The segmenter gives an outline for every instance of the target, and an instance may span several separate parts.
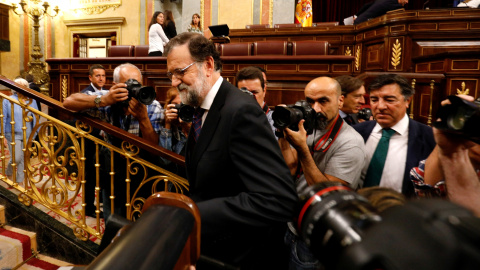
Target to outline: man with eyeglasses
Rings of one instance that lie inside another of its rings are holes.
[[[178,88],[182,102],[196,108],[196,112],[186,147],[186,168],[190,195],[199,208],[202,222],[201,227],[201,258],[208,257],[217,261],[245,269],[285,269],[287,264],[283,241],[287,222],[292,218],[297,199],[293,183],[279,147],[271,130],[264,112],[253,98],[232,85],[220,76],[221,62],[213,44],[203,36],[195,33],[187,32],[174,37],[166,46],[164,54],[167,58],[168,77],[172,80],[172,86]],[[214,267],[205,260],[198,260],[197,269],[210,269]]]

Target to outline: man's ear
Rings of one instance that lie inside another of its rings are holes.
[[[344,102],[344,95],[340,95],[338,99],[339,104],[339,108],[340,110],[343,106]]]
[[[208,56],[205,62],[206,72],[207,70],[206,75],[209,76],[215,71],[215,65],[213,57],[209,56]]]

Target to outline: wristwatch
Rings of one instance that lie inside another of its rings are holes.
[[[101,99],[101,95],[98,95],[94,100],[95,105],[98,109],[100,107]]]

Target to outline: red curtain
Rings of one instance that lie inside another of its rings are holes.
[[[354,15],[360,8],[364,4],[373,1],[371,0],[312,0],[313,22],[326,22],[337,21],[343,24],[343,19],[350,16]],[[445,8],[452,7],[453,0],[431,0],[425,5],[431,8],[439,8],[443,7]],[[426,0],[410,0],[408,4],[405,7],[405,9],[410,10],[414,10],[423,9],[423,5]]]

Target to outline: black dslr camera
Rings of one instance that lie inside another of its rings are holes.
[[[141,103],[145,105],[150,105],[156,98],[156,92],[154,88],[150,86],[146,86],[142,87],[141,83],[134,79],[130,79],[125,82],[126,86],[127,91],[128,89],[128,99],[124,101],[123,100],[123,105],[129,106],[128,105],[128,103],[132,97],[136,99]]]
[[[379,214],[366,198],[361,196],[347,186],[337,182],[323,182],[306,188],[300,194],[300,203],[298,209],[298,216],[295,223],[298,231],[312,253],[326,269],[389,270],[400,270],[407,269],[418,270],[480,269],[480,218],[474,216],[470,211],[445,200],[425,199],[408,202],[404,205],[393,206]]]
[[[472,102],[467,101],[456,96],[449,96],[446,98],[450,100],[451,104],[440,107],[436,116],[442,120],[434,123],[434,127],[451,133],[459,135],[467,139],[480,144],[480,101],[478,98],[476,101]]]
[[[187,122],[192,122],[195,111],[194,107],[181,103],[179,104],[175,104],[175,107],[173,108],[177,109],[177,112],[178,116],[182,121]]]
[[[292,105],[282,106],[276,106],[272,116],[273,121],[275,127],[281,130],[288,128],[294,131],[298,131],[298,123],[303,119],[305,120],[304,127],[308,134],[312,133],[315,127],[315,119],[316,113],[314,109],[310,106],[308,102],[304,100],[301,100]]]
[[[360,119],[367,121],[369,121],[371,116],[373,115],[371,109],[369,108],[361,108],[357,114],[357,118]]]

